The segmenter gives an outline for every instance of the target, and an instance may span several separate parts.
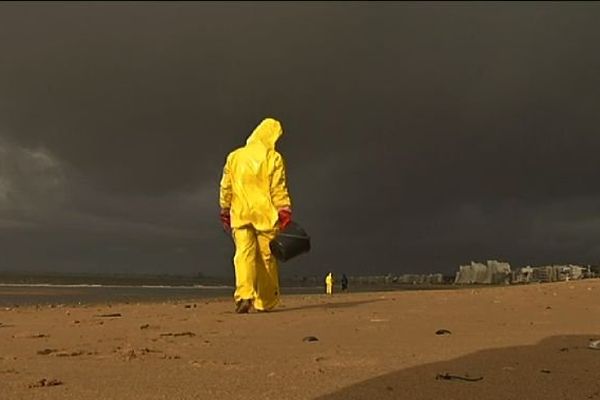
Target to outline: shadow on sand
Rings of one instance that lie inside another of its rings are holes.
[[[588,349],[589,340],[600,335],[589,336],[556,336],[545,339],[535,345],[485,350],[447,361],[428,364],[397,371],[358,383],[327,395],[319,397],[314,400],[348,400],[353,399],[376,400],[380,399],[441,400],[513,400],[593,399],[600,400],[600,350]],[[484,379],[473,381],[454,379],[436,379],[437,374],[449,374],[455,376]]]
[[[302,310],[315,309],[322,308],[327,310],[330,309],[337,309],[351,307],[366,304],[382,301],[385,299],[370,299],[368,300],[353,301],[343,302],[330,302],[324,301],[319,304],[315,304],[293,307],[279,307],[272,310],[268,312],[270,313],[285,312]]]
[[[314,309],[318,309],[331,310],[344,308],[362,305],[376,302],[385,300],[383,299],[372,299],[368,300],[353,301],[343,302],[333,302],[329,303],[325,301],[321,303],[294,307],[279,306],[272,310],[264,312],[259,312],[253,311],[249,314],[255,314],[260,315],[286,312],[299,311]],[[220,312],[222,314],[234,314],[236,313],[232,310]]]

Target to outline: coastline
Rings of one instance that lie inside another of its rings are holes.
[[[108,303],[112,304],[125,303],[147,303],[165,301],[184,301],[196,298],[226,297],[231,298],[234,290],[234,286],[222,285],[192,285],[188,286],[150,285],[78,284],[30,283],[0,283],[0,307],[18,307],[32,305],[77,305],[86,304],[91,305]],[[435,290],[463,290],[471,287],[441,285],[358,285],[351,288],[350,293]],[[324,288],[319,286],[281,286],[282,295],[307,294],[320,294],[324,292]]]

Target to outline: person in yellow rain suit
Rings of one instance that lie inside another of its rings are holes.
[[[332,295],[332,291],[334,282],[334,279],[332,273],[330,272],[326,277],[325,281],[326,285],[326,292],[328,295]]]
[[[252,307],[259,311],[269,310],[276,306],[279,300],[279,274],[277,261],[271,253],[269,245],[279,229],[284,229],[291,221],[291,202],[287,187],[284,161],[282,157],[275,149],[276,142],[284,132],[280,122],[271,118],[265,118],[254,130],[247,140],[246,145],[233,151],[228,155],[220,184],[220,196],[221,220],[225,229],[231,231],[236,249],[234,259],[236,286],[234,297],[237,313],[248,313]]]

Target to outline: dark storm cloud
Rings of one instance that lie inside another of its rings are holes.
[[[492,257],[520,263],[566,261],[593,263],[600,257],[600,248],[593,242],[599,230],[597,173],[600,162],[595,154],[600,142],[597,106],[600,99],[599,6],[579,3],[342,3],[228,3],[64,4],[6,3],[0,6],[0,229],[4,261],[0,268],[66,269],[230,273],[231,246],[215,221],[218,179],[227,152],[243,143],[255,124],[268,114],[282,120],[286,133],[279,147],[286,158],[296,217],[313,233],[314,252],[292,263],[288,271],[314,273],[330,269],[362,273],[396,271],[451,271],[459,262]]]

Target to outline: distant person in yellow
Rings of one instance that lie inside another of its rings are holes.
[[[334,280],[332,273],[330,272],[326,277],[325,281],[326,285],[326,292],[328,295],[332,295]]]
[[[284,229],[291,221],[291,202],[287,187],[284,161],[282,157],[275,149],[275,144],[283,133],[280,122],[271,118],[265,118],[254,130],[247,140],[246,145],[231,152],[227,158],[220,185],[220,194],[221,220],[225,229],[231,231],[236,247],[234,261],[236,280],[236,288],[234,297],[237,313],[248,313],[252,307],[259,311],[269,310],[276,306],[279,300],[279,274],[277,260],[272,256],[269,245],[279,229]]]

